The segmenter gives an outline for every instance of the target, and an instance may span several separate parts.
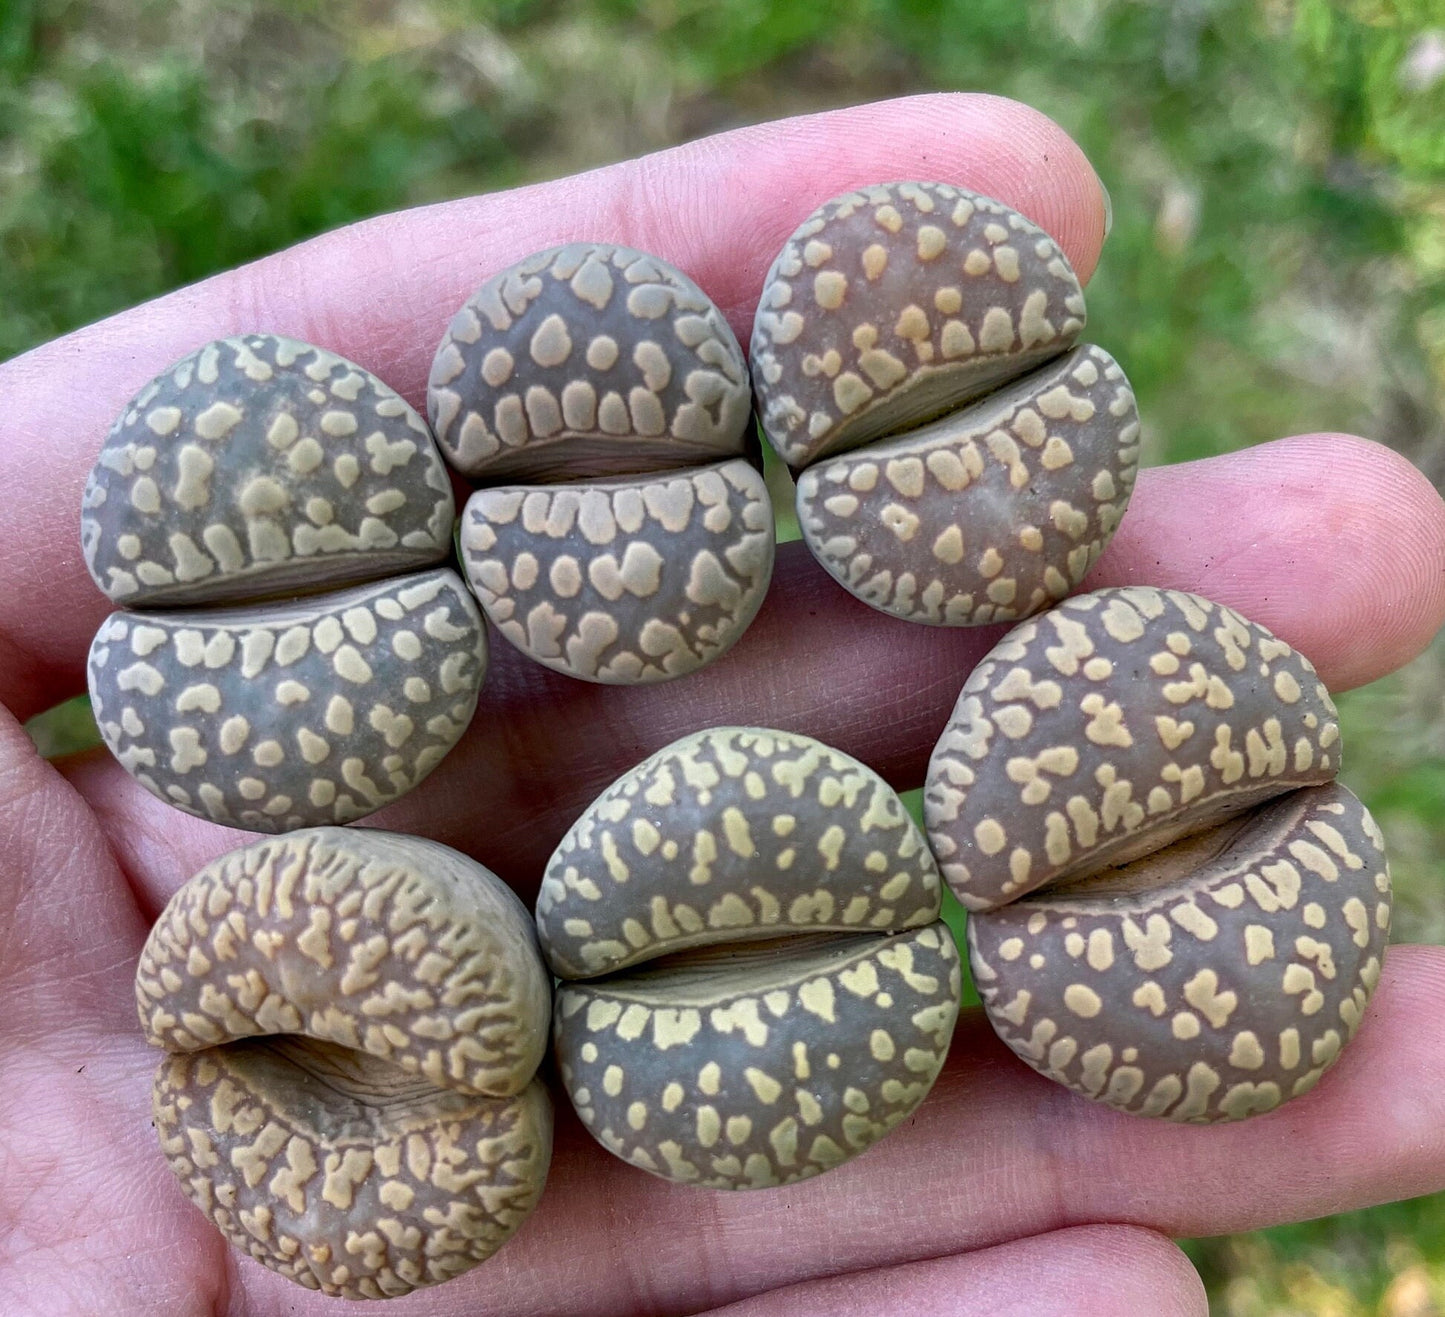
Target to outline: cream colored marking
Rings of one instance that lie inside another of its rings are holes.
[[[243,412],[227,402],[216,401],[197,416],[193,427],[196,434],[203,439],[211,441],[222,439],[243,419]]]
[[[847,279],[843,273],[833,270],[819,272],[814,278],[814,298],[818,305],[826,310],[836,310],[842,305],[847,291]]]
[[[1064,989],[1063,1000],[1069,1010],[1082,1018],[1091,1019],[1098,1015],[1102,1007],[1102,1000],[1096,992],[1085,984],[1071,983]]]
[[[1131,999],[1134,1006],[1148,1010],[1157,1018],[1163,1015],[1167,1008],[1167,1001],[1161,986],[1153,980],[1148,980],[1135,989]]]
[[[1249,965],[1257,965],[1276,956],[1272,930],[1267,926],[1259,924],[1248,924],[1245,930],[1246,957]]]

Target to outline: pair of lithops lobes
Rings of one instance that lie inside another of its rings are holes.
[[[96,717],[106,744],[133,776],[164,801],[219,823],[268,833],[359,818],[411,789],[445,756],[472,718],[486,663],[485,630],[473,600],[447,561],[455,512],[449,479],[423,418],[373,374],[323,349],[258,333],[206,344],[145,387],[116,421],[85,486],[81,540],[90,574],[121,610],[102,623],[89,654],[89,684]]]
[[[541,960],[531,917],[510,889],[477,863],[432,841],[369,830],[316,828],[230,852],[193,877],[169,902],[146,942],[136,974],[137,1005],[147,1041],[172,1053],[154,1078],[154,1116],[163,1151],[187,1193],[236,1247],[303,1286],[353,1298],[387,1297],[453,1277],[488,1257],[510,1237],[540,1198],[551,1152],[552,1106],[536,1071],[547,1047],[551,981]]]
[[[606,1148],[640,1168],[682,1183],[718,1188],[764,1188],[815,1176],[866,1149],[912,1112],[930,1089],[946,1055],[959,1004],[960,964],[948,927],[940,921],[941,884],[933,857],[895,792],[866,766],[805,736],[763,729],[718,728],[697,733],[666,747],[623,776],[588,808],[562,840],[547,866],[536,909],[541,945],[559,984],[554,1014],[555,1044],[562,1080],[583,1123]]]
[[[797,513],[804,540],[829,573],[866,603],[903,619],[937,625],[972,625],[1023,618],[1057,601],[1080,583],[1123,517],[1138,466],[1139,426],[1133,394],[1119,365],[1098,346],[1073,346],[1086,321],[1083,293],[1065,255],[1049,236],[1003,204],[950,185],[907,183],[860,189],[823,205],[789,239],[767,276],[751,339],[752,374],[764,433],[797,475]]]
[[[923,808],[931,845],[946,880],[968,910],[972,974],[995,1030],[1014,1051],[1043,1073],[1117,1109],[1183,1121],[1230,1120],[1267,1110],[1310,1089],[1355,1032],[1380,972],[1390,921],[1390,881],[1380,833],[1363,804],[1336,781],[1341,747],[1335,707],[1306,658],[1226,607],[1180,592],[1133,586],[1078,596],[1009,632],[970,675],[930,762]]]
[[[488,485],[471,496],[463,515],[459,549],[471,585],[491,621],[512,644],[549,668],[592,681],[633,685],[686,675],[723,654],[747,628],[766,593],[774,557],[774,522],[765,484],[745,453],[751,410],[748,374],[739,345],[717,308],[686,275],[654,257],[615,245],[578,243],[537,253],[488,280],[455,315],[436,355],[428,387],[428,410],[444,455],[459,472]]]

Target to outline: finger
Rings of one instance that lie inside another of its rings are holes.
[[[181,1312],[214,1288],[211,1277],[224,1269],[219,1241],[175,1190],[150,1131],[150,1077],[156,1061],[139,1037],[131,978],[146,926],[99,830],[72,788],[39,755],[19,724],[0,707],[0,997],[0,1073],[5,1076],[0,1131],[0,1312],[19,1314]]]
[[[1103,1225],[1059,1230],[974,1252],[796,1284],[713,1310],[710,1317],[874,1317],[881,1313],[908,1313],[912,1317],[1133,1317],[1144,1312],[1156,1317],[1204,1317],[1208,1311],[1207,1297],[1199,1275],[1176,1244],[1153,1232],[1130,1227]]]
[[[134,393],[167,365],[213,337],[266,330],[321,344],[366,366],[415,401],[420,401],[432,355],[451,314],[484,278],[540,247],[577,239],[623,242],[681,265],[721,305],[744,343],[767,266],[796,225],[819,203],[857,184],[919,176],[968,186],[1013,204],[1059,240],[1083,278],[1092,271],[1103,236],[1103,201],[1096,177],[1077,146],[1045,116],[1015,102],[981,95],[944,94],[909,98],[746,128],[572,179],[408,211],[357,224],[157,300],[47,345],[0,368],[0,463],[9,532],[0,548],[0,700],[25,717],[83,686],[82,656],[107,607],[85,571],[75,530],[84,480],[112,419]]]
[[[702,727],[734,723],[802,731],[863,759],[901,787],[916,786],[965,676],[1002,630],[929,628],[892,619],[853,600],[816,566],[801,545],[787,545],[760,617],[728,657],[683,681],[641,688],[602,688],[543,671],[501,641],[473,725],[456,750],[417,792],[368,819],[368,825],[424,834],[477,856],[531,899],[550,851],[578,813],[617,775],[669,741]],[[1250,617],[1301,645],[1330,685],[1378,677],[1420,650],[1445,615],[1445,504],[1419,473],[1383,447],[1341,436],[1311,436],[1177,468],[1143,472],[1118,548],[1107,554],[1089,584],[1139,580],[1197,590],[1243,608]],[[68,770],[101,816],[118,855],[155,910],[191,871],[248,837],[185,818],[138,787],[107,755]]]
[[[1352,442],[1335,435],[1317,433],[1243,450],[1227,462],[1196,462],[1147,471],[1151,497],[1133,504],[1088,584],[1160,584],[1159,544],[1170,544],[1166,578],[1174,587],[1203,593],[1266,623],[1315,662],[1332,691],[1365,684],[1413,658],[1429,642],[1445,615],[1445,504],[1423,475],[1403,457],[1379,446]],[[1350,492],[1361,490],[1368,503],[1352,509]]]
[[[89,1027],[129,1029],[136,1023],[130,979],[147,927],[95,821],[73,787],[38,754],[33,743],[10,713],[0,706],[0,933],[0,991],[6,1007],[0,1013],[0,1051],[63,1033],[79,1020]]]
[[[1438,1005],[1445,988],[1445,949],[1396,947],[1358,1037],[1312,1092],[1271,1113],[1227,1126],[1189,1126],[1114,1113],[1038,1076],[999,1044],[976,1009],[963,1016],[942,1077],[915,1115],[862,1156],[816,1179],[764,1192],[717,1192],[664,1183],[619,1161],[590,1140],[568,1109],[559,1110],[556,1152],[541,1205],[510,1244],[486,1265],[431,1295],[399,1300],[388,1312],[567,1316],[691,1312],[835,1276],[967,1253],[1078,1226],[1110,1221],[1183,1237],[1243,1231],[1445,1189],[1445,1028]],[[242,1259],[239,1270],[254,1293],[279,1299],[287,1285]]]

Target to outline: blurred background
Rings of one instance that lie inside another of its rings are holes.
[[[1114,230],[1089,293],[1090,335],[1123,361],[1138,392],[1150,465],[1192,459],[1314,427],[1357,431],[1393,445],[1439,484],[1445,480],[1445,0],[739,0],[352,0],[0,0],[0,360],[107,313],[350,220],[394,208],[564,174],[747,122],[925,89],[981,89],[1017,97],[1051,114],[1083,144],[1113,195]],[[1445,1315],[1445,1194],[1299,1226],[1185,1244],[1209,1285],[1214,1311],[1232,1317]],[[1402,673],[1342,698],[1349,782],[1375,811],[1388,837],[1397,885],[1396,939],[1445,942],[1445,645],[1441,640]],[[91,736],[84,705],[71,704],[31,725],[46,752],[70,750]]]

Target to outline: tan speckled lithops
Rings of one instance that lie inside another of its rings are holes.
[[[82,544],[92,577],[111,600],[129,606],[223,602],[336,585],[416,570],[447,557],[454,514],[450,483],[425,423],[405,400],[365,369],[321,348],[272,335],[253,334],[206,344],[141,389],[113,426],[85,488],[82,515]]]
[[[697,733],[667,747],[618,780],[575,823],[549,862],[536,909],[542,944],[553,970],[566,980],[558,992],[554,1028],[562,1078],[583,1121],[601,1144],[636,1166],[678,1182],[721,1188],[761,1188],[813,1176],[865,1150],[911,1112],[926,1095],[945,1057],[957,1010],[960,968],[950,934],[938,917],[941,889],[932,857],[894,792],[864,765],[807,737],[762,729],[720,728]]]
[[[1306,659],[1258,625],[1197,595],[1132,586],[1079,596],[1011,631],[971,674],[930,763],[924,817],[944,875],[967,908],[973,974],[995,1030],[1017,1053],[1046,1075],[1120,1109],[1184,1121],[1230,1120],[1263,1111],[1310,1089],[1357,1029],[1379,973],[1390,920],[1390,882],[1380,834],[1362,803],[1335,782],[1341,747],[1333,702]]]
[[[690,466],[741,454],[750,414],[750,386],[740,347],[717,308],[687,275],[656,257],[612,244],[576,243],[536,253],[488,279],[456,314],[437,352],[428,387],[428,411],[446,459],[468,477],[544,482]]]
[[[559,672],[604,684],[642,684],[683,676],[722,656],[741,635],[761,605],[772,571],[774,530],[771,504],[759,472],[742,456],[751,412],[748,378],[740,349],[719,310],[686,275],[654,257],[613,245],[581,243],[537,253],[487,281],[455,317],[434,359],[428,405],[446,456],[463,474],[488,482],[515,481],[474,493],[464,513],[461,548],[469,582],[491,621],[521,652]]]
[[[151,610],[114,612],[100,627],[89,654],[90,690],[102,736],[125,768],[152,793],[183,810],[227,825],[267,832],[355,820],[402,795],[430,772],[468,727],[486,669],[486,633],[475,603],[452,570],[414,571],[449,557],[454,507],[448,476],[421,416],[372,374],[324,349],[257,333],[205,345],[146,386],[117,421],[86,486],[81,539],[93,576],[112,599]]]
[[[547,667],[598,682],[635,684],[685,675],[723,654],[742,633],[762,604],[775,556],[773,516],[764,480],[748,462],[740,459],[714,466],[659,475],[535,487],[513,486],[477,491],[466,504],[460,546],[468,578],[486,614],[510,642]]]
[[[861,189],[821,206],[790,238],[767,276],[754,324],[751,372],[764,431],[781,457],[798,472],[797,512],[804,540],[833,577],[866,603],[901,618],[936,625],[974,625],[1028,616],[1076,587],[1113,534],[1132,492],[1140,447],[1135,399],[1119,363],[1097,346],[1072,347],[1084,324],[1085,305],[1078,281],[1057,243],[1022,216],[997,201],[943,184],[903,183]]]
[[[527,913],[507,887],[474,861],[429,841],[375,831],[321,828],[231,852],[201,871],[173,896],[146,942],[136,974],[137,1007],[148,1041],[177,1053],[159,1066],[154,1089],[155,1122],[166,1156],[188,1195],[239,1249],[308,1288],[353,1298],[385,1298],[448,1279],[486,1259],[511,1236],[539,1199],[551,1154],[551,1104],[535,1072],[546,1048],[550,985]]]

